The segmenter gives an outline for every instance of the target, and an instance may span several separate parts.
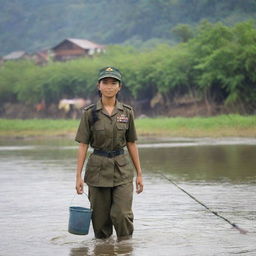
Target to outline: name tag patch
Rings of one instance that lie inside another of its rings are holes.
[[[129,120],[127,116],[123,114],[119,116],[117,116],[117,122],[122,123],[128,123],[128,119]]]

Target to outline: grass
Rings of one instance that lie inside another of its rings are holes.
[[[220,116],[212,117],[202,117],[184,118],[180,117],[172,118],[161,117],[157,118],[152,118],[136,119],[136,125],[137,131],[139,135],[181,137],[223,137],[227,136],[242,137],[256,137],[256,116],[224,115]],[[51,119],[31,119],[27,120],[13,119],[0,119],[0,137],[18,137],[41,136],[58,136],[75,135],[80,120],[73,120],[59,119],[55,120]]]
[[[67,135],[76,131],[76,126],[78,126],[79,122],[78,120],[54,119],[30,119],[26,120],[16,119],[0,119],[0,136],[48,136]]]
[[[256,116],[226,115],[220,115],[222,116],[208,117],[201,117],[185,118],[181,117],[171,118],[166,118],[144,119],[137,120],[137,129],[139,134],[149,135],[153,133],[157,135],[164,135],[176,137],[203,137],[207,136],[210,137],[237,136],[248,137],[252,137],[256,136]]]

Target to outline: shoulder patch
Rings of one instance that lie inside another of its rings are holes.
[[[85,110],[85,111],[90,109],[94,107],[95,105],[96,104],[91,104],[87,106],[82,109]]]
[[[123,104],[124,107],[129,109],[132,110],[132,107],[129,105]]]

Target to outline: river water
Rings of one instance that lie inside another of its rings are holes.
[[[72,256],[101,255],[133,255],[137,256],[194,255],[256,255],[256,139],[249,138],[211,139],[168,139],[142,138],[139,143],[141,161],[143,166],[145,191],[139,195],[134,194],[134,203],[133,208],[135,216],[134,224],[135,228],[134,235],[131,240],[118,242],[115,235],[109,239],[104,241],[94,239],[92,227],[88,236],[78,236],[67,233],[67,229],[69,213],[68,209],[72,204],[89,206],[85,196],[75,196],[74,186],[76,154],[77,145],[71,139],[59,138],[60,139],[0,140],[0,230],[1,234],[0,243],[0,255],[6,256],[25,255],[67,255]],[[249,232],[245,235],[241,234],[226,221],[221,218],[217,217],[162,176],[162,174],[174,181],[183,189],[199,200],[212,210]]]

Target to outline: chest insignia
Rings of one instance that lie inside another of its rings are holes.
[[[120,123],[128,123],[129,120],[127,116],[123,114],[122,114],[118,116],[117,117],[117,122]]]

